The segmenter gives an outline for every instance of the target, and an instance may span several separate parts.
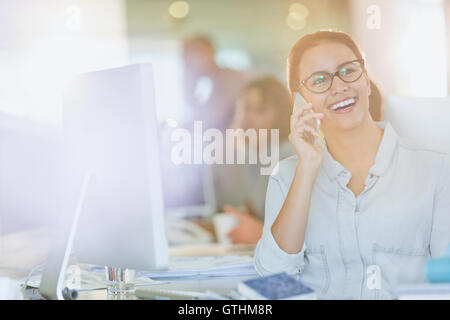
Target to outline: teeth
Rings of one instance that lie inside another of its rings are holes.
[[[339,103],[335,104],[330,107],[331,110],[336,110],[336,109],[344,107],[348,105],[356,102],[357,101],[353,98],[349,99],[348,99]]]

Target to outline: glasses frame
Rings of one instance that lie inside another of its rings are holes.
[[[362,70],[361,74],[359,75],[357,79],[351,81],[347,81],[341,78],[339,74],[340,69],[332,73],[323,72],[327,74],[331,77],[330,85],[326,90],[320,91],[314,91],[308,88],[305,83],[313,76],[316,72],[312,74],[306,79],[302,81],[301,82],[298,89],[299,90],[301,86],[305,87],[310,92],[319,94],[327,91],[332,87],[334,79],[336,76],[341,80],[346,83],[352,83],[358,81],[366,70],[365,66],[365,62],[364,59],[357,59],[342,63],[341,66],[343,66],[347,64],[355,62],[359,62],[361,64]]]

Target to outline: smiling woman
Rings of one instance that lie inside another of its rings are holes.
[[[370,113],[371,82],[366,69],[364,55],[352,37],[346,33],[328,30],[306,35],[292,47],[288,60],[288,83],[291,94],[301,93],[307,103],[296,109],[291,116],[289,140],[297,154],[281,161],[277,172],[270,177],[267,191],[264,230],[255,252],[255,265],[258,272],[263,275],[284,271],[298,275],[304,283],[315,289],[320,298],[371,299],[395,299],[398,285],[424,281],[426,261],[431,257],[440,257],[450,241],[450,159],[445,153],[432,150],[400,137],[389,123],[375,122]],[[316,129],[307,124],[314,118],[321,119],[325,142],[323,147],[311,144],[304,137],[306,130],[317,137]]]

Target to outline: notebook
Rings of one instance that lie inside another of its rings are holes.
[[[312,300],[318,298],[312,289],[293,277],[284,272],[268,276],[247,280],[240,283],[239,282],[238,289],[239,294],[249,299],[260,300]]]

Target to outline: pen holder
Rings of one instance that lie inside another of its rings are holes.
[[[130,269],[125,268],[105,267],[106,277],[106,283],[107,291],[108,295],[122,295],[133,294],[135,290],[135,281],[134,283],[135,275],[135,271]]]

